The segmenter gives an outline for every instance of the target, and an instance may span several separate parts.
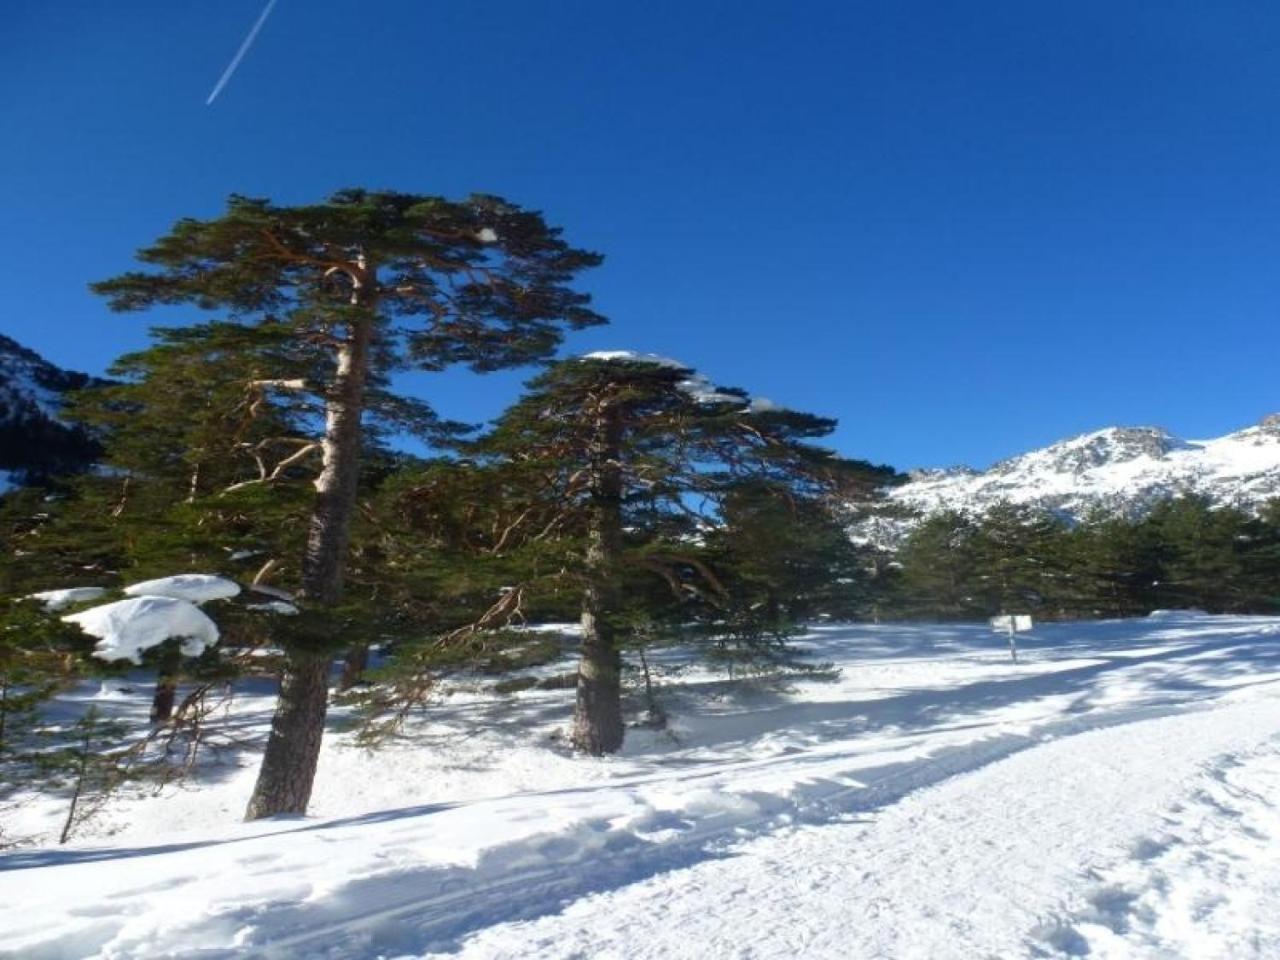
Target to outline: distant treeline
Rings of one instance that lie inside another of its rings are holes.
[[[923,521],[892,560],[884,563],[873,592],[882,615],[904,618],[972,619],[1009,611],[1030,612],[1042,618],[1064,619],[1139,616],[1159,608],[1198,609],[1215,613],[1273,613],[1280,609],[1280,500],[1270,503],[1256,515],[1194,497],[1165,500],[1143,518],[1121,518],[1099,512],[1074,525],[1036,509],[1001,504],[980,519],[947,512]]]

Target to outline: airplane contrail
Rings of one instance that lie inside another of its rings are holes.
[[[232,59],[220,77],[206,101],[206,106],[211,105],[221,92],[247,53],[270,14],[278,0],[268,0],[266,5]]]

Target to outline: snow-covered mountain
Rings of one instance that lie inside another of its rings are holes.
[[[31,481],[37,481],[51,474],[82,469],[97,456],[97,447],[82,429],[63,423],[59,418],[65,394],[97,381],[89,375],[60,368],[8,337],[0,335],[0,490]]]
[[[1280,415],[1272,415],[1253,426],[1212,440],[1183,440],[1155,427],[1112,427],[1072,438],[999,462],[984,472],[963,468],[914,471],[908,482],[890,491],[890,504],[924,516],[950,509],[977,516],[1001,501],[1044,508],[1073,521],[1096,507],[1125,516],[1139,516],[1160,500],[1182,495],[1202,495],[1218,504],[1252,508],[1280,495]],[[859,527],[860,537],[892,546],[914,525],[913,521],[881,518]]]

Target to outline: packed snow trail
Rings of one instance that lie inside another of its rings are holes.
[[[794,829],[745,844],[730,855],[571,904],[563,913],[532,922],[491,927],[466,942],[460,957],[599,958],[957,958],[1079,955],[1239,960],[1280,956],[1280,810],[1280,699],[1270,698],[1105,729],[1049,742],[906,798],[885,811],[849,824]],[[1214,797],[1226,792],[1231,807]]]
[[[572,757],[545,736],[566,718],[572,691],[527,692],[512,698],[465,690],[431,709],[418,739],[369,755],[344,746],[346,734],[328,736],[314,806],[323,819],[231,823],[254,771],[221,769],[198,788],[118,803],[101,829],[119,829],[111,847],[18,850],[0,858],[0,948],[15,957],[294,956],[348,958],[425,955],[583,957],[708,956],[1058,956],[1089,949],[1102,956],[1212,956],[1197,948],[1230,942],[1233,956],[1265,956],[1275,939],[1264,918],[1273,907],[1279,838],[1265,784],[1280,776],[1280,620],[1180,615],[1141,621],[1053,625],[1026,645],[1027,663],[1011,668],[998,636],[967,626],[826,627],[810,636],[816,653],[844,670],[834,683],[800,683],[789,693],[748,692],[687,667],[667,687],[676,737],[632,730],[625,755],[601,762]],[[1214,878],[1194,874],[1207,861],[1260,892],[1253,907],[1229,890],[1214,908]],[[1184,900],[1216,924],[1216,940],[1191,941],[1176,920]],[[266,714],[270,698],[249,698],[238,709]]]

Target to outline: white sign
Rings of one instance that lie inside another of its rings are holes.
[[[1032,630],[1033,622],[1031,615],[1000,615],[990,619],[990,626],[994,631],[1007,633],[1018,632],[1026,632]]]
[[[1018,615],[1009,614],[992,617],[989,622],[993,631],[1007,633],[1011,658],[1016,665],[1018,661],[1015,634],[1019,632],[1026,632],[1032,629],[1033,624],[1031,615]]]

